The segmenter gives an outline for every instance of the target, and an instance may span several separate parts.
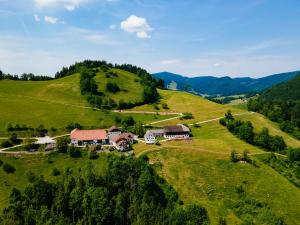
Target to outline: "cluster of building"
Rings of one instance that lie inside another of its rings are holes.
[[[163,138],[168,140],[181,139],[189,139],[190,135],[190,129],[186,126],[182,124],[176,124],[178,125],[168,126],[163,127],[165,128],[160,129],[148,130],[144,136],[145,142],[148,144],[152,144],[156,143],[159,138]]]
[[[113,126],[107,130],[103,129],[86,130],[74,129],[71,133],[70,135],[71,143],[72,144],[76,146],[97,145],[109,145],[114,147],[118,150],[121,151],[125,151],[129,149],[131,145],[132,144],[136,141],[138,137],[135,135],[131,133],[123,133],[122,130],[117,127]]]
[[[113,126],[107,130],[103,129],[85,130],[75,129],[70,133],[71,143],[76,146],[97,145],[108,145],[113,147],[120,151],[124,151],[128,150],[132,144],[138,140],[138,136],[131,133],[125,132],[123,133],[121,129],[115,126]],[[144,136],[145,142],[148,144],[153,144],[157,142],[160,138],[168,140],[189,139],[190,137],[190,129],[186,126],[182,124],[178,124],[171,126],[166,126],[161,129],[157,129],[147,130]]]

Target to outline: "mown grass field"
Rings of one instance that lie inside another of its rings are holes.
[[[28,126],[36,127],[42,124],[49,129],[53,127],[59,130],[58,133],[65,133],[64,129],[68,124],[77,122],[86,127],[101,127],[105,128],[115,124],[115,116],[122,118],[128,116],[133,116],[136,121],[149,122],[168,118],[171,116],[157,115],[131,114],[126,114],[98,111],[91,109],[85,98],[80,94],[79,81],[79,73],[65,78],[49,81],[18,81],[4,80],[0,81],[0,103],[1,107],[0,114],[0,136],[3,136],[8,124],[24,124]],[[128,90],[128,92],[120,92],[115,94],[115,101],[122,97],[124,100],[141,98],[141,85],[135,82],[136,75],[126,72],[118,70],[118,78],[106,78],[102,77],[100,72],[96,77],[100,87],[106,84],[106,79],[116,79],[121,88]],[[136,88],[132,87],[136,84]]]
[[[105,97],[106,96],[112,99],[117,103],[122,99],[126,102],[142,102],[143,100],[143,90],[144,90],[143,86],[139,83],[140,79],[138,76],[129,72],[118,69],[112,69],[110,70],[116,74],[117,74],[117,78],[111,75],[108,78],[104,72],[98,72],[95,78],[94,78],[96,81],[98,85],[98,91],[105,93]],[[120,91],[116,93],[110,93],[106,91],[106,84],[109,82],[116,83],[120,89]]]
[[[264,152],[260,149],[242,141],[227,131],[228,130],[216,121],[204,124],[199,128],[193,128],[192,131],[194,136],[192,141],[176,141],[163,143],[159,146],[140,143],[135,147],[135,153],[139,156],[147,154],[158,173],[165,177],[176,190],[185,203],[196,202],[206,207],[208,211],[212,224],[218,224],[219,217],[225,217],[229,224],[241,224],[239,218],[230,210],[226,206],[225,201],[233,197],[235,186],[243,185],[249,195],[262,202],[267,203],[276,214],[282,216],[287,224],[299,224],[300,218],[300,190],[278,173],[271,168],[258,162],[259,168],[250,164],[234,163],[230,162],[230,154],[233,149],[240,153],[247,149],[253,156]]]
[[[189,120],[184,121],[186,123],[192,123],[207,120],[224,116],[225,112],[230,109],[234,113],[240,113],[246,111],[241,109],[231,107],[226,105],[221,105],[207,100],[198,96],[189,93],[177,91],[163,90],[159,90],[159,93],[162,97],[158,105],[159,110],[155,110],[154,105],[145,105],[136,107],[132,110],[151,111],[162,111],[179,112],[184,113],[182,112],[187,112],[192,113],[194,118]],[[168,124],[172,123],[173,124],[184,122],[179,119],[177,120],[169,121]],[[163,109],[162,104],[166,104],[170,109]],[[163,125],[166,123],[162,123],[159,125]]]

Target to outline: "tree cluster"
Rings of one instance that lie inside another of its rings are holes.
[[[266,164],[270,166],[279,173],[287,179],[297,187],[300,187],[300,149],[287,148],[287,157],[277,156],[276,155],[272,153],[261,157],[260,159]]]
[[[248,143],[261,147],[268,151],[280,152],[284,152],[287,146],[284,140],[281,136],[274,136],[270,135],[268,130],[267,128],[263,128],[260,133],[254,133],[254,129],[251,122],[249,121],[244,122],[246,121],[235,120],[230,111],[228,111],[225,116],[225,117],[219,120],[220,124],[226,126],[229,131],[241,139],[247,142]]]
[[[24,73],[19,76],[17,75],[6,74],[4,73],[0,70],[0,80],[13,80],[30,81],[40,81],[53,80],[54,78],[52,77],[39,75],[35,75],[31,73]]]
[[[262,93],[260,97],[250,99],[248,103],[248,109],[252,111],[258,112],[266,116],[271,120],[280,123],[280,127],[284,132],[290,133],[297,138],[300,139],[300,87],[300,74],[288,82],[277,85],[269,89]]]
[[[42,177],[33,179],[33,183],[22,191],[13,188],[10,197],[9,206],[4,209],[0,224],[31,225],[53,224],[58,225],[77,224],[75,225],[86,224],[88,225],[93,224],[105,225],[150,224],[156,225],[166,224],[195,225],[208,224],[208,219],[206,210],[198,205],[191,205],[184,208],[180,206],[178,196],[174,189],[158,176],[145,160],[148,158],[118,157],[112,155],[108,157],[108,164],[107,173],[103,176],[96,175],[90,163],[84,171],[81,171],[76,177],[69,168],[63,175],[64,178],[55,183],[47,181]]]

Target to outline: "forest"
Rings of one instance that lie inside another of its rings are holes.
[[[187,225],[209,224],[206,209],[198,205],[193,204],[185,206],[179,198],[177,193],[165,180],[158,176],[148,163],[148,158],[145,156],[138,159],[133,157],[122,157],[109,155],[107,173],[103,176],[98,176],[91,164],[88,164],[87,169],[78,171],[77,177],[72,169],[68,168],[64,173],[61,180],[57,182],[50,182],[45,180],[42,176],[38,177],[33,175],[30,178],[30,184],[23,192],[14,188],[11,193],[9,206],[3,210],[0,220],[0,224],[20,225],[22,224],[29,225],[56,224],[54,225],[79,224],[101,224],[105,225],[114,224],[170,224]]]
[[[252,111],[258,112],[266,116],[271,120],[280,124],[280,128],[284,131],[291,134],[298,139],[300,139],[300,87],[300,74],[288,82],[277,85],[263,92],[259,97],[255,98],[251,98],[248,103],[248,109]]]

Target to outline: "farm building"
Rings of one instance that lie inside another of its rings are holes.
[[[163,137],[164,133],[164,130],[162,129],[159,129],[155,130],[148,130],[144,136],[145,142],[148,144],[154,144],[156,140],[157,137]]]
[[[176,124],[178,125],[170,126],[165,126],[164,129],[164,138],[169,139],[185,139],[189,138],[190,129],[186,126],[182,124]]]
[[[156,141],[158,136],[159,137],[164,137],[164,138],[169,140],[176,139],[187,139],[189,138],[190,130],[188,127],[182,124],[176,124],[178,125],[170,126],[166,126],[162,129],[156,130],[148,130],[144,136],[145,142],[148,144],[154,144]]]
[[[116,149],[120,151],[124,151],[129,150],[131,144],[133,144],[137,138],[138,137],[131,133],[121,133],[123,134],[112,136],[110,139],[110,144],[116,148]]]
[[[108,137],[106,132],[107,131],[102,129],[88,130],[81,130],[76,128],[76,129],[73,130],[70,135],[71,140],[71,144],[73,144],[77,146],[87,145],[91,145],[108,144]]]
[[[122,132],[121,129],[117,128],[119,127],[113,126],[110,128],[109,128],[107,133],[109,138],[112,138],[110,137],[121,135]]]

